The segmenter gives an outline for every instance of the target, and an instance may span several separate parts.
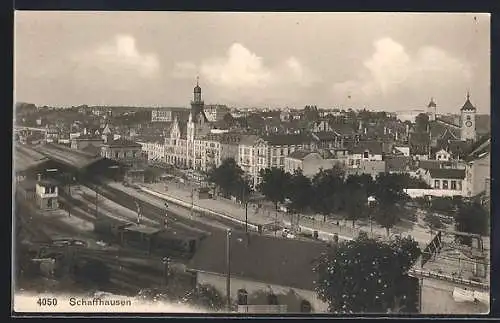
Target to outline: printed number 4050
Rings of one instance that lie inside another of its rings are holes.
[[[55,298],[38,298],[37,303],[40,306],[56,306],[57,304],[57,299]]]

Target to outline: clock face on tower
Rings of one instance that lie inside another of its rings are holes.
[[[471,121],[468,121],[464,124],[468,127],[471,127],[472,126],[472,122]]]

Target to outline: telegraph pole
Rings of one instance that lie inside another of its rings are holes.
[[[231,248],[230,250],[231,234],[231,230],[227,228],[226,234],[227,232],[226,239],[226,268],[227,272],[226,279],[226,284],[227,304],[227,309],[229,313],[231,310],[231,303],[230,282],[230,270],[231,272],[230,265],[230,254]]]
[[[190,213],[192,219],[194,215],[194,187],[192,187],[191,190],[191,208]]]

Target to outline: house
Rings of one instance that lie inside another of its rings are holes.
[[[74,149],[81,150],[87,147],[88,146],[92,146],[100,148],[104,142],[104,141],[101,137],[97,136],[89,135],[82,135],[78,137],[71,139],[71,148]]]
[[[229,286],[231,299],[236,300],[241,292],[250,296],[257,293],[267,293],[276,295],[278,304],[287,306],[287,312],[300,312],[300,304],[287,303],[283,296],[292,292],[302,302],[309,302],[312,312],[325,312],[329,309],[327,304],[319,300],[314,289],[314,284],[317,275],[313,270],[316,263],[324,252],[328,251],[328,245],[323,242],[276,238],[254,234],[247,235],[237,232],[231,232],[229,242],[229,258],[226,252],[228,239],[226,233],[215,233],[203,240],[191,261],[187,266],[188,271],[193,272],[198,284],[209,284],[215,287],[222,295],[226,295],[227,279],[227,270],[226,263],[228,258],[230,265],[230,282]]]
[[[53,210],[58,209],[59,205],[58,204],[58,188],[56,183],[50,180],[42,180],[41,176],[39,175],[37,180],[35,192],[36,192],[35,198],[37,206],[42,210]]]
[[[336,159],[334,154],[333,154],[327,150],[312,151],[306,150],[298,150],[289,154],[285,159],[285,165],[284,170],[291,174],[300,169],[305,176],[312,178],[316,174],[322,169],[327,169],[331,168],[336,164],[344,166],[342,160]]]
[[[376,141],[361,141],[351,149],[351,155],[350,153],[348,165],[350,167],[355,167],[356,165],[360,165],[361,161],[383,161],[383,143]]]
[[[406,145],[396,145],[393,147],[393,151],[402,153],[403,156],[408,157],[410,156],[410,147]]]
[[[364,175],[362,174],[370,175],[374,180],[381,173],[386,172],[386,162],[383,160],[359,160],[359,163],[351,167],[347,166],[345,176],[347,177],[351,175]]]
[[[388,156],[384,156],[385,166],[385,172],[392,173],[408,173],[410,170],[411,163],[411,159],[409,156],[405,156],[401,155],[402,156],[386,155]]]
[[[465,177],[465,170],[463,169],[433,168],[435,169],[429,169],[424,172],[424,174],[421,174],[421,178],[431,187],[435,189],[444,190],[449,190],[456,191],[456,195],[462,195],[463,184]]]
[[[445,150],[443,149],[442,149],[435,153],[435,159],[441,161],[449,161],[451,158],[451,154]]]
[[[101,157],[111,159],[132,167],[136,167],[141,165],[144,161],[141,150],[142,148],[140,144],[131,141],[125,140],[120,139],[104,143],[101,147]]]
[[[426,132],[413,132],[409,134],[410,155],[418,160],[425,160],[429,158],[431,143],[430,133]]]

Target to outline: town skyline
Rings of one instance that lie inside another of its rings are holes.
[[[432,97],[437,104],[439,113],[457,113],[465,101],[467,90],[479,113],[490,114],[489,14],[337,14],[303,13],[285,14],[251,13],[109,12],[105,13],[45,12],[16,12],[15,43],[15,100],[49,106],[188,106],[198,75],[205,102],[239,107],[302,108],[306,105],[316,105],[321,108],[346,108],[375,110],[391,112],[425,108]],[[361,26],[366,32],[355,32]],[[329,33],[317,33],[320,29]]]

